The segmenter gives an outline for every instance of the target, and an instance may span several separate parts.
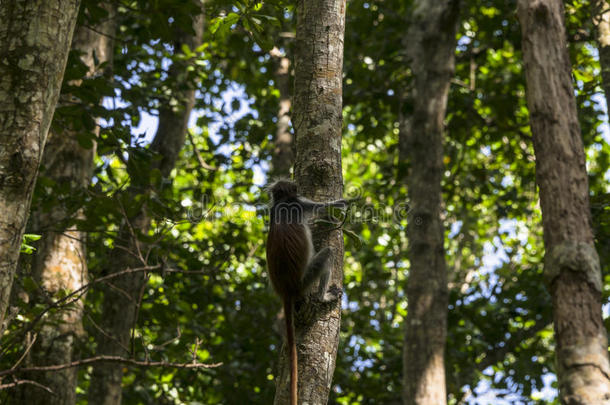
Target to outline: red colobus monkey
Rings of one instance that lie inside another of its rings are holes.
[[[315,202],[298,195],[296,182],[281,180],[269,186],[272,200],[269,231],[266,247],[267,263],[272,286],[283,302],[286,324],[286,332],[288,347],[290,351],[290,405],[297,405],[298,367],[293,318],[295,301],[303,296],[318,279],[319,283],[316,295],[319,300],[325,302],[333,301],[338,297],[327,290],[330,277],[329,261],[332,251],[328,246],[315,253],[314,251],[309,221],[316,212],[329,207],[347,207],[347,201],[341,200],[325,203]]]

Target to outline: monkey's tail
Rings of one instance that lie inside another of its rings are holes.
[[[297,352],[295,338],[295,332],[293,316],[294,314],[294,304],[292,298],[288,298],[284,300],[284,310],[286,325],[287,339],[288,347],[290,354],[290,405],[298,405],[297,394],[298,388],[298,365]]]

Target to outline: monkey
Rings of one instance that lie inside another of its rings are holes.
[[[323,302],[331,302],[339,297],[327,290],[330,277],[330,266],[331,250],[328,246],[315,253],[309,223],[313,215],[328,207],[347,207],[347,202],[342,199],[326,203],[315,202],[298,195],[296,182],[286,180],[279,180],[269,186],[271,197],[270,221],[266,247],[266,256],[269,275],[273,288],[282,301],[285,315],[287,343],[290,355],[290,405],[297,405],[298,365],[294,326],[294,302],[308,291],[315,281],[319,281],[316,297]]]

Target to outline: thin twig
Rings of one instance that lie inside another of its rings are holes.
[[[177,326],[177,335],[174,337],[163,343],[161,343],[157,345],[152,345],[152,350],[158,351],[162,349],[166,346],[174,342],[178,341],[181,337],[181,331],[180,326]]]
[[[195,345],[191,353],[192,355],[192,361],[195,362],[196,362],[198,349],[201,342],[201,340],[197,337],[195,341]]]
[[[137,327],[139,316],[139,312],[145,289],[148,283],[150,276],[149,274],[145,274],[145,280],[143,280],[142,285],[140,289],[134,310],[134,318],[132,327],[131,342],[131,355],[135,357],[135,335]]]
[[[14,381],[15,382],[4,384],[0,384],[0,390],[9,389],[9,388],[13,388],[20,385],[27,384],[33,385],[46,391],[52,394],[54,394],[54,392],[48,387],[35,381],[22,379],[18,379]]]
[[[88,312],[85,312],[85,314],[96,330],[103,335],[103,336],[112,341],[121,347],[125,352],[125,353],[129,354],[129,349],[121,343],[118,339],[111,335],[95,322],[92,317]]]
[[[137,254],[133,252],[133,250],[128,247],[120,245],[119,246],[118,244],[113,247],[122,251],[123,251],[129,255],[131,255],[134,259],[139,260],[140,260],[140,258]]]
[[[102,362],[117,363],[142,367],[160,367],[186,369],[209,368],[220,367],[224,363],[212,363],[210,364],[194,362],[184,363],[176,363],[161,361],[142,361],[126,358],[119,356],[100,355],[89,358],[74,361],[67,363],[54,365],[26,367],[21,368],[4,370],[0,371],[0,377],[4,376],[30,372],[47,371],[58,371],[70,368]]]
[[[124,39],[118,37],[101,31],[90,25],[86,24],[82,24],[82,26],[94,32],[99,35],[106,37],[114,41],[120,42],[123,43],[128,43],[128,41]]]
[[[335,222],[329,221],[327,221],[336,225],[338,225],[332,228],[319,230],[313,233],[314,236],[317,235],[324,233],[328,233],[337,230],[341,230],[345,224],[347,220],[350,208],[349,205],[344,214],[344,215],[343,219],[339,222]]]
[[[117,199],[126,223],[129,229],[131,236],[132,243],[134,243],[138,254],[137,258],[138,258],[143,265],[146,265],[147,263],[143,256],[140,248],[140,244],[137,237],[136,233],[131,223],[129,216],[128,216],[124,207],[120,199]]]
[[[117,286],[112,283],[107,283],[108,287],[118,293],[125,297],[130,303],[134,301],[133,299],[126,290]]]
[[[16,369],[30,351],[37,338],[37,334],[34,334],[34,335],[30,343],[22,355],[18,360],[11,368],[12,369]]]
[[[194,141],[193,135],[192,135],[191,131],[187,130],[187,133],[194,152],[198,160],[198,162],[201,168],[206,169],[204,170],[218,171],[218,168],[213,167],[206,163],[204,159],[202,157]]]

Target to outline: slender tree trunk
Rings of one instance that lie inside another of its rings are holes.
[[[271,170],[272,177],[281,178],[290,178],[290,171],[294,163],[294,143],[293,136],[290,130],[290,111],[292,103],[291,94],[291,90],[290,59],[275,46],[270,52],[274,65],[275,85],[280,94],[276,128],[275,147],[272,155]],[[278,312],[274,326],[274,330],[278,332],[279,336],[284,337],[286,332],[284,313],[283,309]]]
[[[136,325],[141,298],[147,279],[145,273],[135,273],[116,278],[112,283],[112,288],[104,288],[103,321],[100,325],[103,331],[98,338],[97,355],[113,355],[128,356],[133,355],[130,343],[132,330]],[[171,96],[179,102],[167,103],[159,110],[159,122],[157,131],[150,148],[160,156],[160,160],[154,162],[152,169],[159,169],[163,178],[169,177],[184,144],[189,118],[195,102],[195,91],[192,85],[192,79],[188,79],[187,64],[176,62],[168,71],[168,79],[173,85]],[[146,245],[139,241],[139,236],[145,235],[150,227],[150,218],[144,206],[139,213],[127,219],[116,242],[123,245],[124,249],[114,248],[110,254],[110,271],[115,272],[146,265],[145,253]],[[89,404],[115,405],[121,403],[123,369],[123,365],[110,363],[99,363],[94,366],[89,392]],[[201,44],[203,32],[203,15],[194,19],[195,34],[182,32],[174,45],[175,52],[180,52],[181,46],[186,43],[192,51]],[[127,192],[130,199],[143,190],[136,187],[132,187]],[[138,178],[132,181],[138,184]],[[149,184],[143,187],[154,187]]]
[[[55,207],[51,212],[34,211],[29,222],[34,230],[39,229],[42,235],[32,262],[32,274],[42,288],[47,299],[56,299],[56,294],[77,290],[87,282],[88,277],[85,248],[85,233],[79,231],[73,227],[61,230],[56,229],[57,225],[69,219],[74,213],[68,212],[64,206]],[[84,296],[67,309],[56,313],[51,313],[44,323],[31,350],[29,362],[37,366],[69,363],[74,360],[77,340],[83,336],[82,319]],[[86,189],[91,179],[93,160],[95,148],[85,149],[78,144],[75,131],[67,129],[59,133],[51,133],[44,150],[42,165],[44,169],[43,174],[58,184],[69,183],[72,189]],[[23,385],[23,403],[52,405],[71,404],[76,403],[76,391],[78,368],[71,368],[65,370],[31,375],[31,378],[49,388],[55,393],[50,396],[35,385]],[[72,48],[80,53],[82,61],[88,68],[88,76],[104,74],[95,65],[111,61],[113,46],[109,36],[97,32],[113,34],[114,30],[113,13],[110,13],[105,22],[97,26],[95,31],[83,26],[76,28]],[[79,211],[76,216],[83,216]]]
[[[295,176],[301,193],[307,197],[323,201],[340,198],[342,194],[341,147],[342,113],[342,80],[343,46],[346,0],[298,0],[297,5],[297,18],[295,64],[295,79],[293,121],[295,130],[297,155],[295,165]],[[327,404],[336,362],[340,325],[340,300],[322,309],[310,302],[298,308],[295,319],[296,334],[299,362],[299,402],[303,404]],[[331,285],[340,291],[343,277],[343,241],[341,231],[318,233],[314,239],[315,247],[330,246],[333,250]],[[289,358],[285,347],[281,352],[275,399],[274,404],[279,405],[289,403]]]
[[[293,143],[293,137],[290,131],[291,86],[290,77],[290,61],[288,57],[281,52],[278,48],[274,47],[270,52],[275,64],[275,78],[276,86],[280,94],[279,105],[277,117],[277,127],[275,141],[275,149],[272,158],[272,173],[277,176],[289,177],[291,168],[294,162]]]
[[[6,312],[36,177],[47,135],[59,93],[80,2],[79,0],[5,0],[0,3],[0,88],[0,309],[0,332],[3,327]]]
[[[455,66],[456,35],[459,17],[459,1],[416,0],[407,37],[407,51],[414,79],[413,91],[410,98],[413,105],[413,112],[407,123],[401,125],[400,147],[402,158],[408,162],[409,169],[407,180],[410,209],[407,226],[409,246],[408,254],[410,266],[407,288],[408,312],[406,320],[403,354],[403,402],[408,405],[434,405],[446,403],[444,355],[447,331],[448,291],[444,244],[444,231],[442,219],[443,133],[448,93]]]
[[[607,350],[607,337],[601,314],[601,295],[602,285],[599,259],[594,244],[589,204],[588,183],[583,147],[571,77],[571,67],[567,50],[563,3],[558,0],[518,0],[518,14],[522,30],[522,43],[527,83],[527,97],[536,158],[536,179],[540,192],[545,248],[545,275],[552,295],[560,401],[564,404],[605,404],[610,402],[610,369]]]
[[[96,355],[104,355],[128,357],[132,357],[132,349],[130,343],[131,331],[135,326],[140,300],[140,293],[148,278],[142,273],[135,273],[118,277],[111,282],[111,287],[103,287],[104,297],[102,313],[101,329],[98,334]],[[108,268],[113,272],[147,265],[134,256],[146,247],[139,240],[140,236],[147,233],[151,220],[145,212],[141,212],[137,217],[128,218],[129,226],[123,227],[115,243],[122,246],[124,250],[116,248],[110,252],[109,264]],[[89,389],[89,404],[117,405],[121,403],[122,389],[123,366],[119,364],[107,363],[97,363],[93,367]],[[130,228],[138,231],[130,233]]]
[[[596,28],[596,34],[598,45],[599,58],[601,67],[603,89],[607,100],[610,99],[610,3],[606,0],[593,0],[593,21]],[[607,106],[610,110],[610,103],[607,102]]]

